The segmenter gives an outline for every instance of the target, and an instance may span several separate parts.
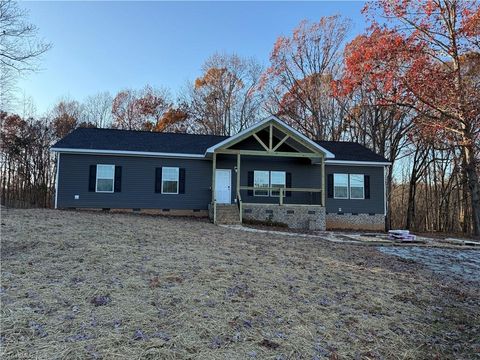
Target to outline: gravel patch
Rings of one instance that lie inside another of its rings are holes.
[[[415,247],[378,247],[378,250],[389,255],[394,255],[406,259],[412,260],[425,266],[433,271],[452,278],[452,280],[460,279],[480,282],[480,250],[468,250],[466,251],[450,249],[427,248]]]

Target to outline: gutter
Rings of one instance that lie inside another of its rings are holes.
[[[184,158],[205,159],[204,155],[200,154],[178,153],[151,152],[137,151],[111,150],[82,149],[61,148],[57,148],[53,147],[49,151],[61,153],[82,154],[105,155],[118,155],[131,156],[152,157],[175,158]]]

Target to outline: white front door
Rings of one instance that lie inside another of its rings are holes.
[[[217,203],[231,204],[231,169],[216,169],[215,182],[215,198]]]

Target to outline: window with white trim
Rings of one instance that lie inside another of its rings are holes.
[[[179,194],[179,167],[162,167],[162,179],[161,194]]]
[[[350,179],[350,198],[353,199],[364,199],[364,175],[362,174],[351,174],[349,175]]]
[[[269,178],[270,176],[269,171],[254,171],[254,188],[269,188],[269,183],[270,179]],[[254,196],[268,196],[270,191],[266,190],[254,190]]]
[[[337,199],[348,199],[348,184],[349,178],[348,174],[334,174],[334,198]]]
[[[96,192],[113,193],[114,191],[114,183],[115,169],[115,165],[97,164],[96,173]]]
[[[284,171],[271,171],[270,174],[270,182],[271,186],[269,187],[276,188],[281,187],[285,188],[286,186],[286,172]],[[281,193],[277,190],[271,190],[271,192],[270,196],[274,197],[278,197]]]

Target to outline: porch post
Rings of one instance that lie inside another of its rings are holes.
[[[237,166],[236,183],[236,189],[237,193],[240,193],[240,172],[241,160],[241,156],[239,152],[237,155]]]
[[[325,156],[323,155],[321,159],[321,186],[321,206],[325,207]]]
[[[212,204],[215,200],[215,192],[216,182],[215,184],[216,178],[216,155],[217,155],[214,151],[213,155],[212,168]]]
[[[236,189],[238,195],[239,193],[241,198],[240,187],[240,180],[241,162],[241,158],[240,151],[237,155],[237,166]],[[239,198],[237,196],[237,200],[239,209],[239,216],[240,224],[242,224],[243,218],[243,214],[242,203],[241,203]]]
[[[269,150],[272,151],[273,145],[273,128],[272,124],[270,124],[269,131]]]
[[[214,151],[213,155],[212,168],[212,196],[213,216],[213,221],[215,225],[216,223],[216,201],[215,196],[216,190],[215,192],[216,186],[216,155],[217,155]]]

